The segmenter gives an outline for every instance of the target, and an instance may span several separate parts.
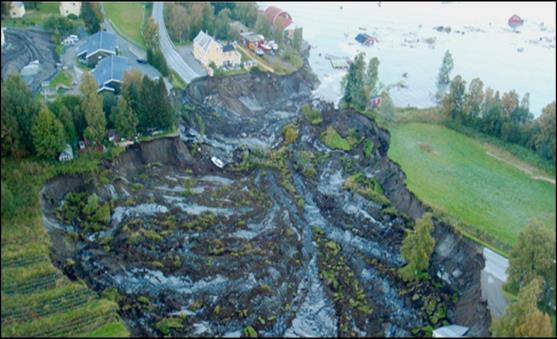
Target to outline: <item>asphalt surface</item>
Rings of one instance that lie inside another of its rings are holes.
[[[152,15],[154,19],[159,25],[159,35],[161,50],[165,57],[169,67],[177,72],[180,77],[187,83],[190,83],[195,78],[203,76],[205,74],[200,74],[194,71],[177,52],[172,42],[171,41],[165,26],[163,14],[163,2],[154,2],[153,11]]]
[[[502,286],[507,280],[508,276],[506,271],[509,266],[509,261],[502,256],[484,247],[483,252],[485,260],[485,266],[481,273],[481,278],[482,294],[483,298],[487,300],[492,318],[500,318],[504,313],[507,307],[508,303],[503,293]]]

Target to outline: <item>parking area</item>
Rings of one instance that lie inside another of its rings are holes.
[[[205,76],[207,75],[207,71],[206,70],[199,61],[195,59],[193,55],[192,47],[193,46],[190,45],[186,46],[181,46],[176,48],[176,49],[178,53],[190,67],[192,70],[201,76]]]

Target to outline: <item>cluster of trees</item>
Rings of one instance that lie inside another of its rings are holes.
[[[158,33],[160,28],[153,18],[154,17],[149,17],[144,29],[143,34],[145,42],[147,49],[147,61],[156,68],[158,69],[163,76],[169,76],[169,68],[167,64],[164,56],[160,48],[160,42]]]
[[[501,97],[499,92],[488,88],[484,90],[483,82],[477,78],[472,80],[466,90],[466,83],[461,76],[456,76],[450,83],[449,91],[442,100],[442,110],[449,119],[459,124],[471,127],[481,132],[495,137],[507,142],[523,146],[536,152],[546,159],[555,161],[555,130],[556,126],[555,117],[555,102],[548,104],[539,118],[535,119],[529,110],[529,94],[527,93],[520,99],[516,91],[505,92]]]
[[[508,280],[505,287],[508,291],[514,294],[518,293],[517,299],[510,304],[504,316],[492,324],[492,331],[495,336],[512,337],[552,337],[552,327],[550,318],[543,310],[549,311],[555,308],[556,271],[555,266],[556,245],[555,232],[535,222],[527,227],[521,234],[517,243],[511,252],[509,259]]]
[[[135,136],[137,132],[145,132],[152,129],[167,129],[176,124],[177,119],[171,105],[163,79],[153,80],[135,70],[125,75],[122,94],[118,97],[111,93],[97,94],[98,85],[90,72],[83,75],[80,87],[80,95],[71,95],[59,96],[55,101],[45,104],[33,95],[20,76],[9,75],[2,85],[1,148],[1,155],[17,158],[32,154],[49,159],[56,157],[64,148],[67,143],[76,146],[78,139],[85,139],[94,144],[100,144],[106,141],[107,129],[115,129],[120,136],[128,138]]]
[[[478,78],[472,79],[467,89],[465,80],[459,75],[450,80],[450,73],[454,66],[454,61],[450,52],[446,50],[437,80],[437,89],[436,98],[441,105],[443,112],[449,119],[457,124],[467,126],[486,134],[496,137],[506,142],[523,146],[536,152],[546,159],[551,160],[555,163],[555,130],[556,126],[555,119],[555,102],[548,104],[539,118],[535,120],[529,109],[529,93],[524,94],[522,98],[513,90],[500,95],[499,91],[495,91],[489,87],[485,89],[482,81]]]
[[[431,235],[431,231],[433,230],[432,213],[427,213],[417,220],[414,231],[408,231],[401,248],[401,254],[408,264],[398,270],[400,275],[405,281],[411,281],[419,279],[425,275],[424,272],[429,266],[429,259],[435,247],[435,240]]]
[[[177,42],[184,42],[193,40],[198,33],[202,30],[218,39],[227,40],[234,40],[239,38],[238,33],[230,29],[229,25],[233,20],[237,20],[241,22],[246,26],[250,28],[254,28],[258,15],[257,6],[255,2],[176,2],[165,4],[165,20],[170,37]]]
[[[81,16],[83,20],[88,32],[91,34],[98,32],[100,29],[100,24],[103,22],[104,18],[102,13],[100,7],[101,6],[99,2],[83,2],[81,9]]]
[[[368,105],[370,97],[377,95],[379,90],[378,83],[378,73],[379,61],[377,57],[373,57],[369,62],[366,68],[366,63],[364,57],[364,53],[359,53],[350,65],[348,73],[343,79],[341,85],[344,91],[343,102],[346,105],[361,111],[365,110]]]

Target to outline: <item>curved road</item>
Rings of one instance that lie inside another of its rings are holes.
[[[169,67],[177,72],[180,77],[187,83],[190,83],[195,78],[203,76],[203,74],[198,74],[188,65],[175,49],[173,44],[171,41],[165,26],[163,14],[163,2],[154,2],[152,16],[159,26],[159,35],[161,51],[164,55]]]

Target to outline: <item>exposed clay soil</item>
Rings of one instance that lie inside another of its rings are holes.
[[[180,99],[194,107],[205,125],[205,133],[199,133],[200,122],[185,124],[180,137],[161,139],[133,146],[113,161],[105,163],[96,173],[77,177],[59,177],[48,183],[41,193],[46,224],[53,241],[52,258],[70,277],[84,279],[95,291],[118,290],[121,313],[134,335],[211,336],[241,336],[245,327],[252,326],[260,336],[399,336],[424,335],[428,329],[452,323],[470,327],[470,336],[488,335],[489,315],[480,297],[480,272],[484,264],[479,248],[439,222],[435,222],[436,247],[428,273],[431,279],[407,284],[398,277],[397,270],[404,265],[400,247],[406,230],[413,227],[413,220],[424,213],[425,207],[406,189],[404,172],[387,158],[389,133],[364,116],[349,110],[336,110],[329,104],[314,101],[314,108],[321,110],[322,122],[313,126],[301,115],[301,104],[309,102],[315,81],[306,69],[284,78],[255,73],[218,80],[204,79],[194,81]],[[62,207],[68,192],[96,193],[100,203],[110,206],[110,221],[95,228],[65,221]],[[367,180],[377,180],[391,204],[386,205],[346,188],[345,180],[359,174]],[[331,125],[345,138],[351,130],[357,137],[350,152],[328,149],[319,136]],[[294,143],[285,145],[281,128],[288,122],[295,122],[298,136]],[[228,164],[221,170],[210,162],[214,154]],[[364,140],[373,140],[373,147],[369,158],[364,154]]]

